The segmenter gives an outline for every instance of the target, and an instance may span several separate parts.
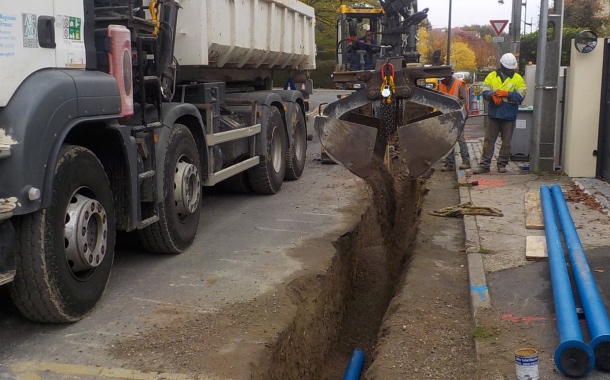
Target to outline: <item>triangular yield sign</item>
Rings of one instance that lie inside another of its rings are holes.
[[[500,36],[505,28],[508,24],[510,20],[490,20],[491,25],[495,32],[497,36]]]

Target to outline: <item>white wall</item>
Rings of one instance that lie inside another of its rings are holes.
[[[567,85],[566,104],[566,128],[564,137],[565,141],[564,170],[569,177],[595,177],[597,160],[593,155],[593,151],[597,149],[598,144],[599,119],[601,96],[601,83],[603,64],[604,39],[600,38],[597,43],[597,47],[590,53],[585,54],[577,52],[575,48],[572,48],[571,59]]]

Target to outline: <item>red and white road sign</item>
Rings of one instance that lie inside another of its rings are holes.
[[[491,25],[495,32],[497,36],[500,36],[508,24],[510,20],[490,20]]]

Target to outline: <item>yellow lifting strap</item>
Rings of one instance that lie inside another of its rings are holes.
[[[396,90],[395,87],[393,76],[389,75],[385,75],[383,79],[380,89],[381,95],[382,93],[383,98],[382,102],[386,104],[391,104],[392,99],[392,94],[394,94]]]
[[[151,21],[155,24],[155,28],[153,34],[157,37],[158,33],[160,27],[159,16],[158,18],[159,12],[159,5],[157,1],[156,0],[152,0],[149,5],[149,9],[151,16]]]

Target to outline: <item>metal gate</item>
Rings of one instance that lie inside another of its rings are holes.
[[[610,39],[606,39],[606,43],[604,45],[604,57],[602,77],[602,89],[600,109],[600,120],[599,137],[597,153],[597,166],[596,175],[610,182],[610,48],[607,47]]]

